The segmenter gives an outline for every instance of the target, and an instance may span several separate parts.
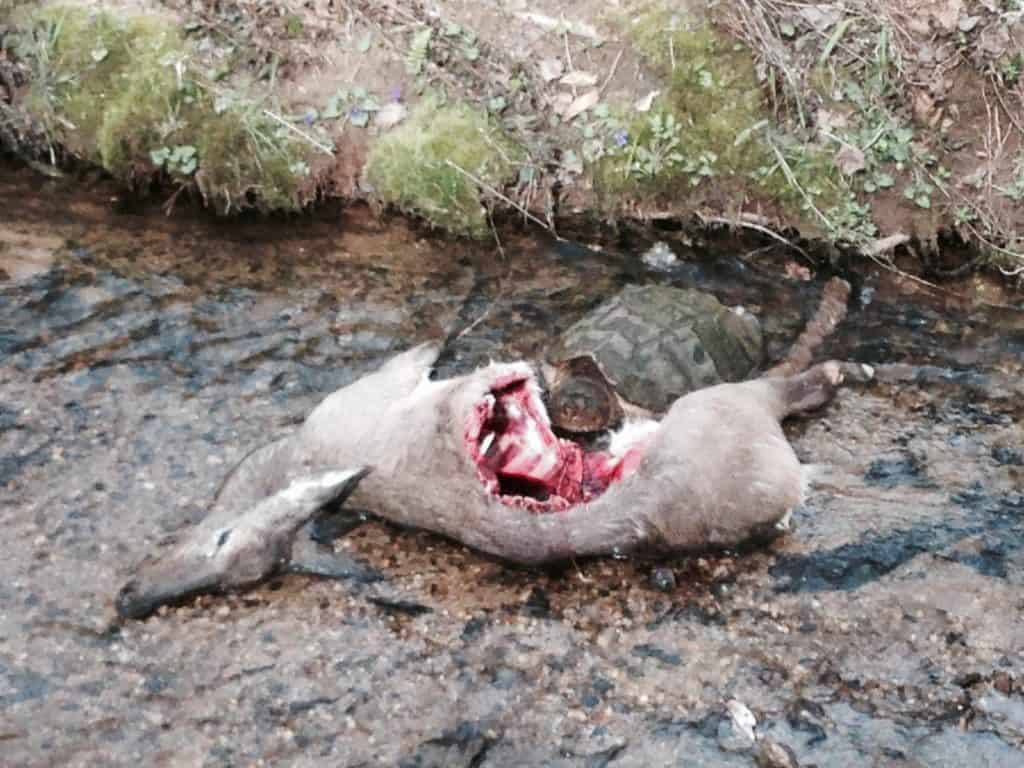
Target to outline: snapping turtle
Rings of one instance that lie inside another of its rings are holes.
[[[548,351],[548,411],[555,426],[567,432],[597,432],[618,425],[625,411],[640,410],[660,413],[685,393],[715,384],[743,380],[759,367],[763,358],[763,340],[758,318],[740,308],[728,308],[706,292],[659,285],[629,286],[568,329]]]

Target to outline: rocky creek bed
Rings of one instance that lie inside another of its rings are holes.
[[[600,251],[507,231],[503,256],[419,237],[403,223],[381,227],[355,210],[294,221],[233,221],[113,212],[101,192],[48,187],[15,172],[0,180],[0,625],[0,760],[4,765],[685,766],[1018,766],[1024,763],[1024,433],[1021,422],[1024,310],[1018,295],[985,304],[986,292],[965,282],[935,293],[884,271],[856,275],[856,306],[825,352],[878,365],[877,383],[845,392],[820,416],[793,422],[788,429],[802,460],[823,465],[793,533],[768,549],[652,563],[604,559],[539,572],[509,567],[440,539],[367,520],[335,543],[383,577],[371,584],[284,577],[246,595],[208,598],[111,630],[111,599],[133,565],[176,530],[198,519],[227,470],[247,451],[297,423],[322,397],[412,343],[448,333],[469,316],[487,315],[452,348],[451,371],[495,357],[538,354],[549,337],[626,282],[656,281],[702,288],[761,313],[772,353],[782,351],[816,303],[822,282],[786,279],[778,262],[737,257],[684,259],[665,271],[648,270],[627,247]],[[757,719],[755,744],[732,723],[728,702],[741,702]]]

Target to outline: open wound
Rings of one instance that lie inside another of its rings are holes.
[[[504,503],[537,512],[561,511],[596,498],[613,484],[628,476],[639,466],[653,430],[648,428],[632,429],[628,427],[612,439],[609,450],[588,450],[578,443],[554,434],[535,377],[521,373],[515,373],[497,380],[468,417],[465,432],[467,446],[485,488]]]

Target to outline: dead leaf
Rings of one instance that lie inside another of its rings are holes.
[[[571,93],[567,92],[560,92],[555,95],[552,106],[555,113],[564,117],[573,102],[573,97]]]
[[[838,23],[843,18],[844,13],[841,8],[830,5],[819,5],[815,6],[804,6],[799,9],[798,13],[803,19],[807,23],[817,31],[821,32],[826,30]]]
[[[559,82],[563,85],[573,87],[591,87],[597,84],[597,77],[590,73],[582,71],[574,71],[561,78]]]
[[[865,157],[863,151],[851,145],[845,145],[836,155],[835,161],[837,166],[844,175],[849,176],[861,171],[865,168]]]
[[[981,16],[964,16],[959,19],[958,28],[961,32],[968,33],[974,29],[981,20]]]
[[[596,28],[586,23],[567,20],[563,17],[559,19],[543,14],[535,12],[515,13],[515,15],[519,18],[542,28],[550,32],[560,32],[564,30],[570,34],[591,39],[595,42],[601,40]]]
[[[830,110],[820,106],[816,114],[816,123],[820,133],[833,134],[840,133],[849,126],[849,116],[844,112]]]
[[[599,100],[599,92],[596,88],[581,95],[572,102],[567,109],[564,116],[566,121],[570,121],[583,112],[591,108],[597,104]]]
[[[379,128],[383,130],[387,130],[401,122],[407,116],[407,109],[402,103],[396,102],[392,102],[387,104],[379,109],[374,116],[374,124]]]
[[[931,27],[946,34],[956,31],[959,20],[963,13],[964,5],[963,0],[909,0],[906,5],[905,20],[910,30],[917,34],[927,35],[931,31]]]
[[[542,79],[546,82],[550,82],[560,77],[563,71],[563,65],[561,60],[557,58],[548,58],[540,61],[539,68]]]
[[[941,29],[946,32],[950,33],[956,30],[960,18],[963,13],[963,0],[943,0],[939,4],[934,13],[934,19]]]
[[[961,178],[957,186],[968,186],[977,189],[981,186],[989,172],[989,168],[985,166],[981,166],[971,173]]]
[[[1006,25],[999,24],[987,25],[980,35],[979,43],[979,47],[982,53],[987,57],[991,59],[1000,59],[1010,46],[1011,40],[1010,33]]]
[[[927,125],[931,124],[935,109],[935,101],[925,90],[917,90],[914,94],[912,107],[914,118],[920,125]]]
[[[635,102],[635,109],[640,112],[647,112],[651,109],[654,99],[660,94],[660,90],[654,90]]]

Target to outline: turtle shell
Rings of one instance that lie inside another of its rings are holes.
[[[763,340],[759,321],[748,312],[723,306],[714,296],[697,290],[652,285],[627,287],[568,329],[549,351],[549,359],[556,362],[591,354],[625,400],[656,412],[664,412],[674,400],[691,391],[718,383],[745,379],[762,363]]]

